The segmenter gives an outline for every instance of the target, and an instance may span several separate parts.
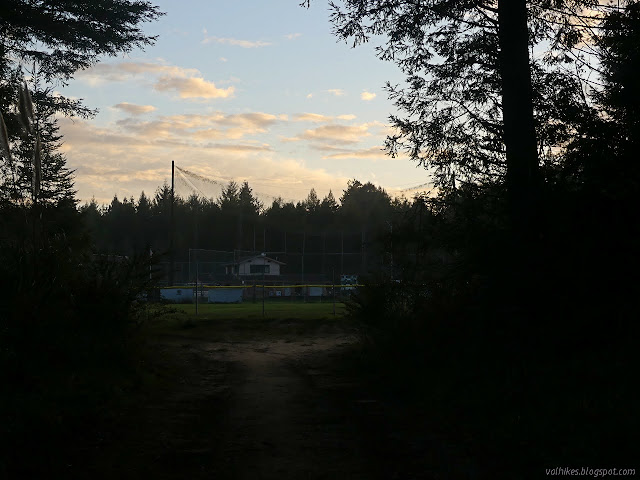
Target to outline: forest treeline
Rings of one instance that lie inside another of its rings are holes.
[[[109,205],[100,206],[93,200],[78,208],[90,235],[96,253],[132,256],[151,250],[159,262],[220,261],[221,256],[207,256],[206,252],[191,255],[190,250],[196,249],[235,252],[237,257],[266,252],[275,257],[289,254],[282,273],[299,275],[303,273],[324,275],[357,274],[364,275],[377,273],[396,278],[414,278],[418,270],[429,264],[441,274],[443,268],[437,267],[455,256],[444,245],[426,238],[426,233],[436,227],[436,206],[439,202],[423,193],[412,198],[392,198],[383,188],[353,179],[337,200],[331,192],[320,200],[313,187],[305,199],[295,203],[277,198],[267,205],[260,202],[247,182],[240,184],[229,181],[218,198],[205,199],[202,195],[193,194],[186,198],[176,196],[173,205],[173,226],[171,208],[171,188],[165,184],[150,198],[143,191],[137,200],[132,197],[119,200],[116,196]],[[439,208],[438,215],[445,213]],[[234,256],[226,256],[227,261]]]
[[[235,250],[259,252],[302,252],[302,234],[309,234],[308,241],[320,237],[330,238],[332,245],[328,247],[331,251],[361,252],[363,241],[377,245],[385,235],[389,237],[394,225],[399,223],[412,208],[412,202],[405,199],[392,199],[382,188],[352,179],[337,201],[332,192],[320,200],[312,187],[306,199],[295,203],[276,199],[268,206],[260,202],[247,182],[240,184],[231,182],[223,188],[219,197],[208,199],[194,193],[186,199],[176,195],[173,207],[174,226],[171,225],[171,188],[165,184],[150,198],[143,191],[136,201],[133,197],[119,200],[116,196],[109,205],[101,206],[94,201],[82,205],[79,209],[90,232],[97,252],[125,255],[132,255],[148,249],[168,256],[172,230],[176,261],[187,261],[189,249],[205,249],[231,252]],[[321,253],[322,247],[314,244],[306,246],[308,252]]]

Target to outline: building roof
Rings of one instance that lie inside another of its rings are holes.
[[[246,257],[238,259],[236,262],[233,262],[225,264],[225,266],[236,265],[243,263],[247,263],[254,259],[264,259],[270,262],[279,264],[280,265],[286,265],[286,263],[280,261],[267,256],[257,255],[253,255],[255,256]]]

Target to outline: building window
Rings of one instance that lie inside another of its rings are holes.
[[[270,273],[270,265],[265,265],[253,264],[251,265],[250,266],[250,274],[255,274]]]

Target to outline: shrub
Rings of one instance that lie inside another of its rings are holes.
[[[79,237],[68,237],[62,232],[39,236],[34,249],[34,242],[15,237],[3,239],[0,245],[0,276],[2,283],[0,290],[0,370],[5,374],[1,412],[3,420],[3,436],[9,442],[2,450],[7,459],[0,463],[0,472],[26,474],[24,469],[37,473],[38,469],[46,470],[67,438],[76,438],[90,429],[109,403],[132,377],[136,327],[145,314],[146,304],[138,301],[150,286],[148,257],[115,260],[111,258],[91,255],[89,248]],[[36,449],[33,443],[34,435],[41,439]],[[50,455],[51,459],[37,458],[38,454]]]

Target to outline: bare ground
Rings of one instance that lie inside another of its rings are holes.
[[[66,475],[81,478],[140,479],[355,479],[473,478],[473,468],[458,449],[428,429],[428,421],[418,405],[405,403],[399,396],[378,397],[344,362],[353,350],[356,339],[352,333],[333,327],[298,333],[248,335],[214,328],[180,331],[160,336],[154,343],[153,368],[168,380],[144,404],[124,413],[105,429],[99,440],[85,444],[66,467]]]

